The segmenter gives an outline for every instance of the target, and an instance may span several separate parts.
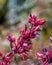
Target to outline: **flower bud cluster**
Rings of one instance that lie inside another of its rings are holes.
[[[49,48],[44,48],[41,52],[36,54],[36,58],[41,60],[42,61],[42,65],[50,65],[52,62],[52,47],[47,47]]]
[[[44,20],[39,20],[36,16],[32,15],[30,15],[29,22],[31,26],[30,25],[29,31],[26,24],[23,30],[22,28],[21,32],[20,30],[21,34],[17,40],[14,36],[10,36],[9,34],[8,39],[10,42],[10,44],[11,52],[7,53],[4,57],[3,55],[0,51],[0,57],[1,55],[2,59],[0,63],[0,65],[10,65],[11,61],[11,58],[16,54],[22,55],[21,56],[23,60],[27,60],[28,58],[28,53],[30,49],[31,51],[32,47],[31,39],[36,38],[36,37],[39,33],[41,30],[42,24],[43,26],[46,21],[43,19]]]

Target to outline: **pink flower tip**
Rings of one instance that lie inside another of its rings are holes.
[[[28,58],[28,55],[25,53],[22,54],[22,59],[25,60],[29,59]]]
[[[37,59],[42,59],[43,58],[43,54],[41,53],[37,53],[36,56]]]

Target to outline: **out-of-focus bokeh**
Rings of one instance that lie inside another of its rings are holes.
[[[47,22],[46,23],[43,28],[43,29],[40,34],[37,38],[32,40],[33,49],[34,50],[30,51],[30,56],[33,58],[29,60],[25,62],[24,62],[19,59],[20,57],[17,58],[18,63],[17,61],[17,64],[13,63],[12,65],[14,64],[14,65],[16,65],[19,64],[17,65],[29,65],[33,62],[37,60],[34,59],[35,55],[34,56],[35,52],[36,52],[45,47],[52,45],[50,41],[49,40],[50,36],[52,36],[52,0],[0,0],[0,50],[4,52],[4,53],[9,52],[9,48],[10,50],[9,45],[9,41],[7,39],[7,35],[10,34],[16,36],[16,38],[18,38],[20,34],[20,32],[19,32],[21,28],[23,28],[25,23],[26,25],[27,23],[29,18],[29,14],[31,13],[37,16],[38,16],[38,18],[42,19],[40,18],[46,19]]]

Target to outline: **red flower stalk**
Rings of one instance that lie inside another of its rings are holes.
[[[12,52],[7,53],[4,57],[2,53],[0,53],[0,55],[2,58],[2,62],[0,62],[0,65],[9,65],[11,62],[11,58],[16,54],[20,54],[21,55],[23,60],[27,60],[28,58],[28,53],[31,48],[32,50],[32,46],[31,39],[36,38],[36,37],[39,33],[41,30],[41,25],[45,25],[43,24],[47,21],[43,20],[39,20],[36,16],[32,15],[31,15],[29,19],[29,22],[31,26],[28,31],[27,26],[26,24],[25,27],[25,28],[20,31],[21,33],[20,37],[16,40],[17,39],[13,36],[8,36],[8,40],[10,41],[10,45]],[[17,40],[17,45],[16,43]]]
[[[37,53],[36,55],[37,59],[43,60],[42,61],[42,65],[50,65],[52,62],[52,47],[48,47],[50,48],[44,49],[43,48],[42,53]]]

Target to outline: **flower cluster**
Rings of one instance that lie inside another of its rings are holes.
[[[50,65],[52,62],[52,47],[50,45],[50,47],[42,49],[42,51],[41,52],[36,54],[36,58],[42,60],[42,65]]]
[[[11,58],[14,54],[15,53],[11,52],[8,53],[4,56],[2,52],[0,52],[0,57],[2,57],[2,59],[0,59],[0,65],[9,65],[11,62]]]
[[[36,37],[39,33],[41,30],[42,24],[43,26],[46,21],[43,19],[44,20],[39,20],[36,16],[32,15],[30,15],[29,21],[30,25],[31,25],[29,29],[28,29],[26,24],[23,30],[22,28],[21,32],[20,30],[21,34],[17,40],[14,36],[10,36],[9,34],[8,39],[10,42],[10,44],[11,52],[7,53],[4,57],[2,53],[0,53],[0,55],[2,58],[1,63],[0,61],[0,65],[9,65],[11,62],[11,58],[16,54],[20,54],[23,60],[27,60],[28,58],[28,53],[31,48],[32,50],[32,46],[31,39],[36,38]]]

